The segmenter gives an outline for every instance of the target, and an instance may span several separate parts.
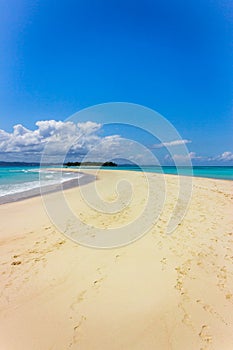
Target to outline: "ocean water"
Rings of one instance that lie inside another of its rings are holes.
[[[41,169],[39,166],[31,167],[26,166],[22,167],[17,166],[9,167],[0,166],[0,199],[5,196],[23,193],[26,191],[32,191],[30,190],[40,189],[41,186],[50,186],[55,185],[73,180],[81,177],[83,175],[72,172],[68,170],[63,172],[58,171],[50,170],[45,167]]]
[[[40,188],[40,186],[49,186],[67,182],[79,178],[83,175],[72,172],[71,173],[67,167],[63,173],[59,171],[51,170],[45,167],[40,168],[39,166],[30,167],[26,166],[22,167],[18,166],[10,167],[0,166],[0,200],[6,196],[14,196],[16,193],[19,199],[21,193],[25,193],[25,192]],[[227,180],[233,180],[233,167],[218,167],[213,166],[209,167],[195,167],[191,168],[185,167],[179,167],[179,175],[202,177]],[[105,167],[106,170],[118,170],[141,171],[170,174],[177,174],[177,170],[175,166],[167,167],[145,166],[141,168],[134,166],[118,166],[116,167]]]
[[[233,166],[207,166],[179,167],[179,171],[175,166],[165,166],[161,167],[157,166],[142,166],[142,167],[131,165],[119,165],[116,167],[104,167],[104,169],[109,170],[119,170],[136,171],[140,171],[158,173],[162,173],[166,174],[190,176],[199,177],[211,178],[215,179],[228,180],[233,180]],[[85,167],[88,168],[96,168],[94,167]]]
[[[166,166],[162,167],[154,166],[143,166],[141,170],[138,166],[118,166],[117,169],[122,170],[140,171],[160,173],[177,175],[179,173],[179,175],[210,178],[216,179],[229,180],[233,180],[233,166],[193,166],[192,168],[188,167],[179,167],[179,171],[178,173],[177,168],[174,166]]]

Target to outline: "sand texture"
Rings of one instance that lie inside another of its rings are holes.
[[[192,197],[186,216],[172,235],[167,235],[165,227],[174,204],[177,182],[176,176],[167,175],[167,199],[162,213],[157,223],[142,238],[124,247],[104,250],[85,247],[70,240],[60,233],[50,220],[39,197],[32,198],[19,202],[0,205],[0,350],[6,350],[162,350],[233,350],[233,225],[231,213],[233,207],[232,182],[199,178],[194,178]],[[125,172],[125,177],[135,185],[136,193],[123,212],[111,215],[96,212],[83,201],[79,188],[66,189],[65,195],[73,211],[85,222],[90,222],[100,228],[118,227],[139,216],[141,206],[145,205],[146,184],[141,173]],[[97,183],[100,196],[111,203],[116,199],[115,183],[122,176],[122,172],[105,170],[99,173]],[[56,206],[56,193],[48,195]],[[90,183],[83,186],[87,192],[94,185]],[[159,174],[148,175],[155,181]],[[158,195],[155,185],[154,196]]]

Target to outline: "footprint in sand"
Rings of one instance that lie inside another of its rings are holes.
[[[100,288],[101,284],[101,282],[105,279],[103,277],[99,279],[94,281],[93,284],[95,289],[98,290]]]
[[[80,329],[83,323],[86,319],[87,318],[83,315],[82,315],[78,323],[75,324],[73,328],[73,333],[72,340],[70,342],[68,347],[71,348],[73,348],[75,345],[75,350],[77,345],[76,345],[81,334],[79,333],[81,333],[81,329]]]
[[[10,264],[13,265],[19,265],[23,262],[19,261],[14,261]]]
[[[205,311],[215,316],[216,317],[222,322],[226,325],[227,325],[227,324],[223,317],[216,311],[215,310],[211,305],[207,304],[206,304],[201,300],[196,300],[197,303],[200,304]]]
[[[163,272],[166,268],[167,260],[168,259],[164,257],[164,258],[160,260],[160,262],[162,265],[162,270]]]
[[[224,266],[220,268],[217,274],[218,281],[217,285],[222,292],[225,288],[225,287],[227,280],[227,273],[226,266]]]
[[[199,336],[201,339],[203,341],[208,344],[212,343],[212,336],[210,335],[209,328],[207,325],[202,325],[201,332],[200,330]]]
[[[115,256],[115,261],[119,261],[119,258],[122,256],[118,254]]]
[[[233,294],[229,293],[225,295],[225,296],[227,300],[231,300],[233,296]]]
[[[87,292],[87,290],[84,290],[80,292],[77,296],[73,302],[70,306],[71,310],[73,311],[77,311],[77,305],[85,299],[85,296]]]

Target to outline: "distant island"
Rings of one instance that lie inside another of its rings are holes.
[[[68,167],[73,166],[105,166],[116,167],[117,165],[116,163],[109,161],[111,162],[103,162],[105,163],[97,162],[68,162],[63,164],[63,165]]]
[[[57,163],[46,163],[30,162],[24,162],[16,161],[14,162],[0,161],[0,167],[13,167],[13,166],[17,167],[21,166],[19,167],[29,166],[27,167],[36,166],[42,166],[40,165],[49,166],[57,165],[61,166],[61,164]],[[103,162],[105,163],[99,162],[68,162],[63,164],[63,166],[69,166],[67,167],[74,166],[105,166],[116,167],[117,165],[116,163],[109,161],[111,162]]]
[[[24,162],[16,162],[16,161],[14,162],[0,161],[0,166],[5,167],[10,166],[8,167],[13,167],[13,166],[17,167],[22,166],[20,167],[26,166],[30,167],[31,166],[40,166],[40,163],[36,162],[30,162],[32,163]]]

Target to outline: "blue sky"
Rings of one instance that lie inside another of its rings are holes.
[[[6,133],[12,137],[13,126],[19,124],[32,131],[37,129],[35,122],[53,120],[62,121],[79,110],[99,103],[117,101],[130,102],[144,105],[157,111],[170,121],[180,133],[183,139],[191,141],[187,145],[194,161],[199,164],[218,162],[224,165],[233,164],[232,125],[232,107],[233,75],[232,60],[233,6],[231,0],[202,0],[188,1],[180,0],[110,1],[92,0],[88,1],[14,0],[10,1],[0,0],[0,129],[4,131],[4,143],[9,142]],[[128,136],[134,133],[118,129],[118,134]],[[6,144],[0,155],[2,159],[7,157]],[[146,144],[145,135],[141,135],[142,143]],[[104,136],[108,135],[109,131],[102,130]]]

